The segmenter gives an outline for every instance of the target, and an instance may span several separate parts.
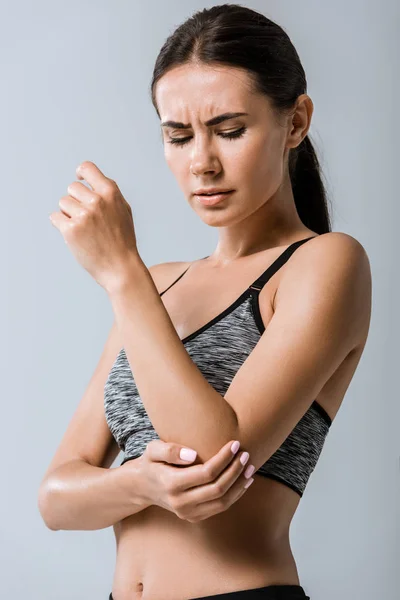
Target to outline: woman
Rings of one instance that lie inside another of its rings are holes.
[[[290,524],[367,341],[371,303],[370,263],[362,245],[350,235],[332,232],[318,162],[308,134],[313,110],[300,60],[286,32],[263,15],[243,6],[225,4],[195,13],[167,39],[156,61],[151,89],[153,102],[160,120],[166,160],[191,206],[204,223],[218,229],[218,245],[208,257],[191,262],[162,263],[146,269],[137,249],[131,210],[114,181],[107,178],[91,162],[82,163],[79,177],[91,185],[95,193],[79,182],[72,183],[52,219],[81,263],[108,293],[116,317],[99,364],[41,485],[40,511],[51,529],[96,529],[113,524],[117,543],[116,569],[110,600],[184,600],[201,598],[291,600],[310,598],[301,586],[289,539]],[[109,469],[121,448],[126,453],[120,468]],[[186,461],[178,452],[186,447],[195,451]]]

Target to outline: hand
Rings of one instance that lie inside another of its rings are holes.
[[[217,454],[203,464],[190,466],[178,456],[182,446],[174,443],[167,443],[160,440],[153,440],[147,446],[146,450],[136,462],[141,474],[142,485],[141,492],[149,506],[156,505],[175,513],[178,517],[192,523],[203,520],[226,510],[242,496],[247,489],[243,486],[250,481],[241,475],[245,467],[240,461],[240,457],[244,453],[238,451],[235,456],[231,451],[232,441],[228,442]],[[184,469],[165,464],[187,465]]]
[[[73,182],[67,187],[69,195],[62,197],[59,203],[62,212],[51,213],[50,218],[52,223],[62,234],[65,242],[79,262],[94,278],[100,285],[106,289],[121,275],[132,262],[140,258],[138,254],[131,208],[122,195],[115,181],[106,177],[93,162],[85,161],[76,170],[78,179],[85,180],[89,183],[92,189],[87,188],[83,183]]]

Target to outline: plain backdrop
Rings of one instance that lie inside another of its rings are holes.
[[[95,531],[51,531],[45,527],[37,507],[38,486],[98,361],[114,315],[105,292],[77,262],[48,218],[75,177],[75,169],[83,160],[92,160],[106,175],[116,180],[134,211],[139,252],[147,265],[174,260],[192,260],[212,253],[218,232],[202,223],[191,210],[164,160],[158,118],[150,102],[149,87],[154,61],[167,36],[192,13],[213,3],[196,1],[42,1],[0,2],[1,85],[0,106],[1,210],[1,406],[0,585],[2,598],[39,600],[106,599],[111,589],[115,560],[115,545],[112,528]],[[321,161],[333,207],[333,230],[349,233],[362,243],[370,257],[373,279],[373,309],[368,343],[291,526],[291,542],[302,585],[313,600],[396,600],[400,586],[399,563],[400,498],[398,361],[399,317],[399,196],[397,186],[399,134],[398,118],[400,5],[395,1],[292,1],[241,2],[275,20],[288,32],[302,60],[315,108],[310,132]]]

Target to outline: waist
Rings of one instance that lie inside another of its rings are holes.
[[[162,509],[154,506],[125,519],[115,526],[117,541],[117,557],[113,589],[119,600],[142,600],[158,598],[177,600],[177,591],[182,598],[194,598],[236,590],[263,587],[269,585],[300,585],[295,561],[291,551],[288,533],[280,538],[271,539],[266,533],[262,523],[244,519],[238,520],[228,518],[228,511],[196,523],[189,523]]]

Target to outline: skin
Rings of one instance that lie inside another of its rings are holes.
[[[292,242],[316,234],[300,221],[295,206],[287,165],[289,149],[299,145],[309,129],[313,108],[312,100],[306,95],[299,96],[291,114],[278,119],[266,97],[252,94],[247,74],[239,69],[191,64],[172,69],[159,80],[155,92],[161,121],[172,120],[191,124],[188,129],[162,128],[165,158],[188,203],[204,223],[218,229],[218,244],[207,260],[193,262],[186,275],[161,298],[180,338],[184,338],[225,308]],[[254,484],[229,510],[197,523],[188,523],[156,505],[116,523],[117,559],[113,590],[114,599],[157,598],[180,600],[229,591],[278,584],[300,584],[289,540],[289,528],[300,498],[292,489],[274,480],[255,475]],[[358,329],[354,348],[326,383],[316,399],[334,419],[359,361],[367,336],[369,320],[369,306],[366,300],[362,310],[358,310]],[[274,314],[274,303],[286,274],[286,283],[300,274],[294,263],[306,250],[307,243],[266,284],[259,296],[260,313],[266,329]],[[189,262],[157,264],[149,269],[159,293],[183,272]],[[214,208],[198,204],[192,194],[195,188],[217,186],[237,191]],[[345,261],[344,249],[350,237],[339,233],[330,233],[313,242],[337,251],[337,261]],[[205,121],[228,111],[249,113],[208,128]],[[248,128],[243,137],[231,140],[221,138],[218,134],[238,129],[244,125]],[[190,141],[181,147],[169,143],[171,138],[189,137]],[[369,281],[365,273],[365,293],[359,295],[368,298]]]

